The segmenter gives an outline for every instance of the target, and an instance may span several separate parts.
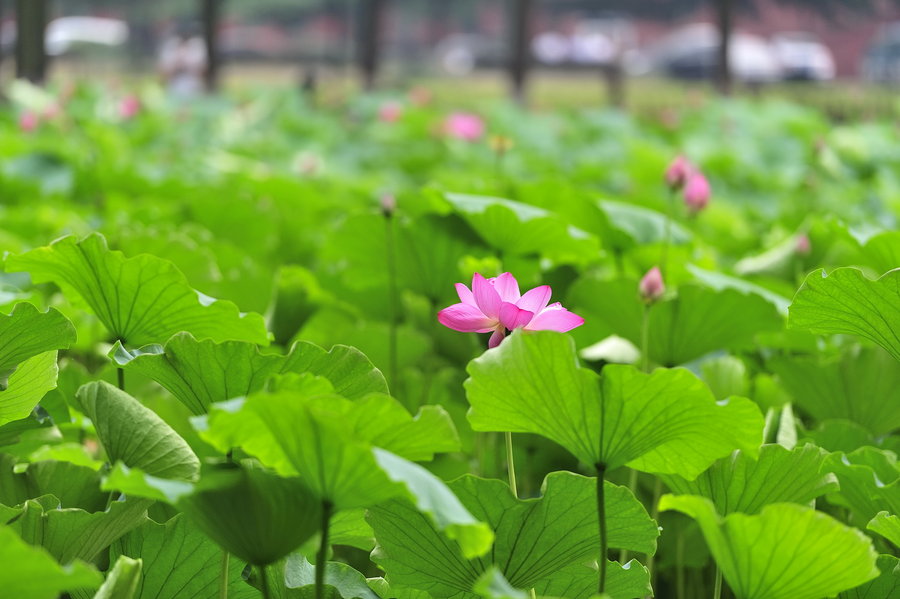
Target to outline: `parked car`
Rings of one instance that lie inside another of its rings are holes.
[[[836,72],[835,62],[831,51],[813,34],[801,32],[788,32],[774,35],[771,39],[772,45],[780,63],[782,71],[782,79],[791,81],[825,81],[834,79]]]
[[[714,77],[718,69],[719,33],[716,27],[707,23],[695,23],[680,28],[655,44],[648,49],[648,57],[655,70],[676,78],[687,79],[708,79]],[[737,80],[755,83],[762,83],[780,80],[782,76],[782,69],[776,52],[769,41],[761,37],[735,31],[732,35],[730,50],[730,58],[732,73]]]
[[[861,67],[861,74],[865,80],[878,83],[900,84],[900,22],[895,22],[884,26],[870,44],[864,56]]]

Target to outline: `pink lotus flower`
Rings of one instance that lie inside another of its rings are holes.
[[[654,302],[662,297],[665,292],[665,286],[661,272],[656,265],[648,271],[640,281],[639,286],[639,291],[642,299],[647,302]]]
[[[704,209],[707,205],[709,201],[711,193],[710,185],[704,175],[698,171],[694,170],[689,174],[684,187],[684,201],[691,213],[696,213]]]
[[[478,273],[474,273],[471,290],[460,282],[455,285],[461,303],[451,305],[438,313],[438,319],[441,324],[456,331],[485,333],[494,331],[489,341],[489,348],[497,347],[508,331],[519,328],[527,330],[550,330],[566,332],[584,324],[583,318],[563,308],[559,302],[548,305],[552,289],[546,285],[540,286],[521,294],[516,279],[507,272],[488,280]]]
[[[20,115],[19,122],[19,127],[22,132],[32,132],[39,126],[39,119],[37,114],[31,111],[26,111]]]
[[[141,108],[141,103],[139,98],[135,94],[130,94],[122,99],[119,103],[118,110],[120,117],[126,120],[130,119],[137,115]]]
[[[795,249],[796,253],[803,256],[808,255],[811,251],[811,242],[807,234],[803,233],[798,235],[795,242]]]
[[[477,115],[470,113],[457,112],[448,116],[444,123],[444,133],[451,137],[467,141],[476,141],[482,137],[484,133],[485,127],[483,120]]]
[[[695,169],[683,155],[679,155],[670,163],[665,172],[665,180],[669,187],[675,190],[679,189],[683,187],[690,173]]]
[[[397,122],[401,118],[403,111],[402,105],[397,102],[386,102],[380,106],[378,113],[379,121],[391,123]]]

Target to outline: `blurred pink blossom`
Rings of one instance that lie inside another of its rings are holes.
[[[471,113],[457,112],[449,115],[444,123],[444,133],[451,137],[467,141],[476,141],[484,135],[485,128],[484,121],[477,115]]]
[[[141,102],[137,95],[129,94],[123,98],[119,103],[118,110],[120,117],[126,120],[133,118],[140,112],[141,106]]]
[[[397,122],[401,117],[403,113],[403,108],[401,104],[397,102],[386,102],[379,107],[378,117],[380,121],[392,123]]]
[[[678,155],[669,165],[665,172],[665,180],[669,187],[673,189],[679,189],[683,187],[689,175],[694,169],[694,168],[684,155]]]
[[[649,302],[653,302],[661,298],[665,292],[665,287],[662,275],[660,270],[656,265],[648,271],[640,281],[639,286],[639,290],[642,300]]]
[[[510,273],[506,272],[496,277],[487,279],[478,273],[474,273],[471,290],[462,283],[455,284],[460,301],[438,312],[438,322],[449,328],[462,332],[493,333],[489,341],[489,348],[497,347],[504,338],[507,330],[511,331],[518,328],[529,330],[550,330],[565,332],[584,324],[583,318],[565,309],[558,302],[548,305],[552,289],[546,285],[540,286],[521,294],[516,280]]]
[[[704,175],[697,170],[693,170],[688,176],[684,188],[684,200],[689,210],[692,214],[696,214],[705,208],[708,204],[711,193],[710,185]]]
[[[801,233],[796,237],[795,246],[796,253],[802,255],[808,255],[811,251],[811,243],[810,239],[807,234]]]
[[[38,126],[40,121],[38,115],[31,111],[24,111],[19,118],[19,127],[22,132],[33,132]]]

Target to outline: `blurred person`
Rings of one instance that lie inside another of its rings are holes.
[[[175,97],[186,98],[198,95],[204,91],[204,81],[208,65],[208,58],[205,43],[199,34],[196,26],[183,24],[176,29],[174,35],[165,40],[160,48],[159,59],[159,71],[169,93]]]

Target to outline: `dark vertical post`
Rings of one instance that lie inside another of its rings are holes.
[[[717,88],[722,95],[731,95],[733,87],[733,75],[730,62],[730,45],[733,28],[733,13],[734,7],[733,0],[714,0],[717,14],[717,23],[719,34]]]
[[[218,28],[222,0],[202,0],[202,19],[207,58],[207,66],[205,76],[206,89],[209,93],[218,90],[220,66],[220,55],[218,49]]]
[[[363,88],[367,91],[373,90],[375,86],[380,59],[380,45],[386,0],[360,0],[360,12],[359,33],[360,37],[359,52],[359,62],[363,80]]]
[[[47,19],[46,0],[16,0],[17,37],[15,46],[16,66],[16,76],[38,84],[43,83],[46,75],[47,61],[45,51],[45,31]]]
[[[535,0],[509,0],[511,4],[512,16],[510,20],[511,26],[511,51],[510,64],[511,92],[514,100],[522,105],[525,101],[526,91],[526,82],[531,55],[530,45],[531,37],[531,19]]]

